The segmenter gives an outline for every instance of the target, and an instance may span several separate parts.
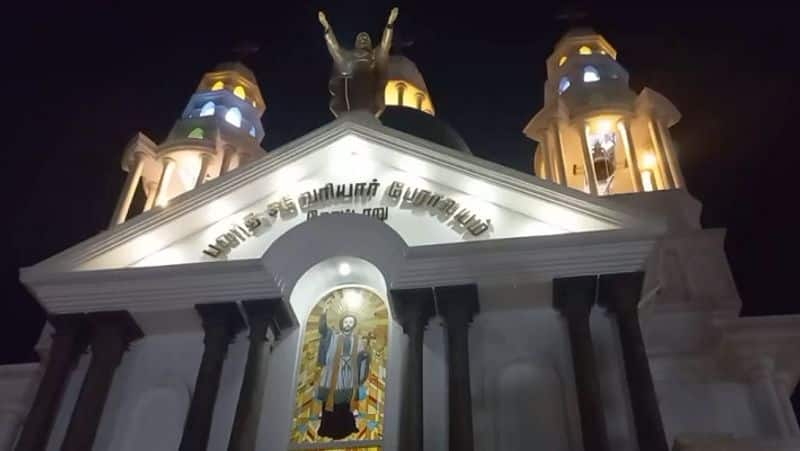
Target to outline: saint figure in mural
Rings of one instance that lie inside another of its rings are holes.
[[[371,356],[368,343],[357,335],[356,330],[358,323],[356,316],[348,312],[341,316],[337,330],[327,323],[327,312],[330,304],[326,304],[320,317],[319,326],[320,339],[316,364],[322,369],[316,391],[316,397],[322,404],[321,422],[317,432],[319,436],[338,440],[358,431],[355,420],[360,387],[367,380]]]

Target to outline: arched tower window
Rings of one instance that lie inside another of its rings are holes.
[[[224,89],[224,84],[222,81],[218,81],[214,83],[211,88],[212,91],[218,91]]]
[[[583,73],[583,81],[586,83],[591,83],[596,82],[600,80],[599,71],[593,66],[585,66]]]
[[[188,138],[197,139],[204,139],[204,130],[201,128],[195,128],[188,134]]]
[[[239,85],[234,88],[233,92],[235,96],[239,97],[241,99],[245,99],[246,97],[246,93],[244,87],[240,85]]]
[[[202,117],[213,116],[215,111],[215,106],[214,102],[210,101],[209,101],[202,106],[200,113],[200,117]]]
[[[229,109],[225,116],[225,121],[237,127],[241,127],[241,123],[242,117],[241,113],[239,109],[235,107]]]
[[[250,136],[255,137],[256,137],[256,130],[254,126],[251,126],[249,132]]]
[[[592,50],[590,47],[586,46],[582,46],[578,49],[578,53],[581,55],[590,55],[592,54]]]
[[[389,314],[385,301],[372,290],[358,286],[343,286],[326,293],[311,310],[303,333],[297,378],[297,389],[292,428],[290,449],[340,449],[336,442],[348,442],[346,449],[379,450],[382,446],[389,329]]]
[[[561,94],[567,90],[570,86],[571,84],[569,79],[566,75],[560,79],[558,87],[558,93]]]
[[[565,56],[566,55],[560,57],[558,64],[559,67],[563,66],[566,62],[568,58],[569,57]]]

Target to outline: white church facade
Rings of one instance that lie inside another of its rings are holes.
[[[712,450],[767,451],[800,450],[800,430],[789,399],[800,378],[800,316],[739,317],[741,303],[723,251],[724,230],[700,227],[700,204],[687,191],[669,129],[681,116],[667,98],[649,89],[634,93],[610,43],[589,29],[567,32],[548,59],[545,104],[522,131],[536,142],[533,176],[473,156],[459,136],[435,116],[434,103],[422,76],[410,59],[391,55],[383,115],[354,111],[280,148],[264,152],[261,117],[267,106],[253,73],[241,63],[225,64],[206,74],[167,139],[158,144],[141,133],[131,140],[121,162],[128,176],[107,230],[19,273],[22,281],[49,314],[38,349],[42,363],[0,366],[0,451],[401,450],[474,450],[623,451]]]

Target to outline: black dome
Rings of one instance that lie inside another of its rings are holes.
[[[453,149],[472,154],[469,148],[464,140],[450,125],[430,114],[412,108],[396,106],[387,106],[379,119],[383,125]]]

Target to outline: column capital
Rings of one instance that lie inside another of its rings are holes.
[[[582,315],[588,317],[596,299],[597,291],[597,276],[591,275],[586,276],[581,276],[553,279],[553,304],[555,309],[565,316]]]
[[[291,308],[280,298],[273,298],[271,299],[242,301],[242,306],[247,316],[251,329],[255,323],[260,323],[267,327],[271,326],[276,340],[280,339],[283,334],[297,326],[298,322]]]
[[[127,344],[144,336],[143,332],[131,315],[128,311],[103,311],[85,314],[92,327],[94,338],[99,334],[113,333],[121,338]]]
[[[198,304],[194,306],[201,318],[206,337],[206,342],[211,337],[215,337],[219,334],[223,334],[228,337],[227,345],[237,333],[244,329],[245,323],[238,306],[234,301],[229,303],[220,303]]]
[[[462,323],[468,325],[476,314],[480,311],[478,296],[477,285],[473,284],[468,284],[464,285],[457,285],[438,287],[434,288],[436,304],[448,327],[457,323]]]
[[[391,299],[392,307],[403,329],[406,334],[410,333],[411,328],[417,326],[424,330],[427,325],[428,321],[435,313],[435,308],[434,293],[432,288],[415,288],[413,289],[400,289],[391,291]]]
[[[637,313],[638,304],[641,298],[641,293],[644,276],[644,272],[630,272],[628,273],[606,274],[600,276],[598,298],[600,304],[610,312],[616,314]]]
[[[88,340],[90,325],[86,315],[82,313],[49,315],[47,321],[52,325],[54,330],[51,336],[54,337],[64,336],[79,337],[84,340]]]

